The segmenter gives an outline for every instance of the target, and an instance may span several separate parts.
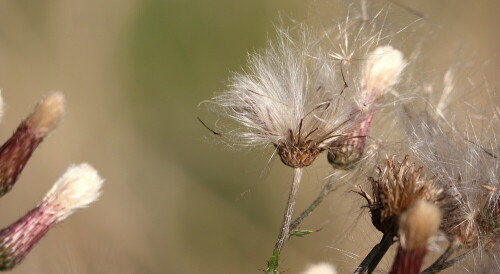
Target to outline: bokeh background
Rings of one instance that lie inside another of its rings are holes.
[[[235,150],[221,144],[197,120],[198,116],[213,124],[215,118],[200,102],[223,90],[232,72],[239,71],[245,64],[248,52],[265,46],[266,40],[274,35],[274,25],[280,16],[305,21],[321,18],[341,19],[350,3],[346,1],[256,0],[249,1],[215,0],[210,1],[178,0],[49,0],[43,1],[9,0],[0,2],[0,86],[7,105],[0,136],[5,140],[40,98],[52,90],[62,90],[67,98],[67,114],[62,125],[37,150],[14,189],[0,201],[0,226],[7,226],[35,205],[70,163],[89,162],[107,179],[101,200],[67,220],[49,233],[13,273],[256,273],[263,268],[273,246],[288,191],[291,172],[275,159],[268,163],[272,150]],[[359,208],[363,202],[345,189],[332,194],[303,226],[322,231],[303,239],[291,239],[286,248],[282,264],[288,273],[298,273],[311,263],[327,261],[337,265],[341,273],[351,272],[380,236],[369,224],[369,215]],[[425,0],[421,1],[401,1],[424,15],[434,30],[428,53],[428,74],[445,69],[454,58],[452,49],[463,46],[473,49],[478,60],[494,60],[499,49],[500,5],[498,1]],[[330,170],[322,156],[306,173],[296,210],[306,206],[319,190]],[[414,15],[393,5],[391,9],[409,19]],[[381,266],[388,268],[390,262],[384,261]]]

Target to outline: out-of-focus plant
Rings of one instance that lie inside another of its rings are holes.
[[[64,174],[60,177],[38,205],[12,224],[0,231],[0,270],[10,270],[23,261],[33,247],[51,228],[71,215],[78,209],[86,207],[99,197],[103,180],[90,165],[84,163],[78,165],[70,166]],[[37,147],[51,131],[57,127],[64,114],[64,95],[59,92],[53,92],[38,103],[34,110],[19,126],[13,135],[0,149],[0,197],[8,193],[13,187],[26,164]],[[3,107],[3,102],[0,98],[0,102]]]

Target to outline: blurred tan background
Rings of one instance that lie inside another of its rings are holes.
[[[287,194],[291,171],[274,160],[268,165],[271,150],[234,151],[220,144],[197,120],[197,115],[214,123],[214,116],[196,105],[222,90],[232,71],[239,71],[245,64],[247,52],[264,46],[268,37],[274,37],[273,26],[281,13],[299,20],[306,20],[318,14],[333,18],[345,12],[349,1],[330,1],[327,6],[317,2],[294,0],[213,1],[171,0],[66,0],[29,1],[25,0],[0,1],[0,87],[7,105],[0,135],[4,141],[40,98],[52,90],[62,90],[67,98],[67,114],[63,123],[36,151],[14,189],[0,201],[0,226],[7,226],[35,205],[70,163],[89,162],[107,179],[101,200],[67,220],[49,233],[13,273],[256,273],[263,268],[273,246]],[[327,261],[337,265],[341,273],[350,273],[380,236],[368,225],[369,215],[358,208],[363,202],[344,189],[332,195],[303,226],[323,231],[303,239],[292,239],[286,247],[282,264],[287,273],[298,273],[310,263]],[[497,0],[403,1],[424,15],[436,29],[428,63],[442,64],[441,71],[452,58],[450,49],[462,43],[475,48],[479,60],[494,59],[499,51],[500,4]],[[316,195],[330,170],[322,156],[313,167],[308,168],[297,205],[298,212]],[[407,11],[393,7],[397,11],[411,18]]]

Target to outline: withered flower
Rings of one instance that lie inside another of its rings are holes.
[[[359,186],[358,193],[365,198],[367,202],[367,206],[371,212],[372,222],[375,227],[384,234],[397,235],[399,228],[399,221],[400,215],[417,201],[422,200],[432,203],[436,203],[443,198],[443,189],[436,185],[433,179],[426,178],[422,173],[422,168],[416,168],[415,165],[408,162],[408,156],[405,156],[401,162],[395,161],[395,155],[387,159],[384,168],[377,167],[378,176],[369,178],[371,185],[372,195],[369,194]]]

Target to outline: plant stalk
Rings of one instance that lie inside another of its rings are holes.
[[[306,218],[314,211],[319,204],[321,204],[324,199],[333,189],[332,189],[334,182],[334,181],[331,177],[326,184],[323,187],[321,191],[313,202],[291,223],[289,230],[290,231],[297,228],[304,220]]]
[[[285,210],[282,224],[280,230],[277,242],[276,241],[275,247],[280,253],[285,242],[289,235],[291,219],[292,217],[294,205],[295,205],[296,195],[298,191],[302,175],[303,169],[301,168],[294,168],[293,179]]]
[[[372,273],[384,256],[385,254],[395,241],[394,240],[394,235],[384,234],[381,240],[378,244],[374,246],[370,252],[361,263],[357,268],[353,274],[361,274]]]

